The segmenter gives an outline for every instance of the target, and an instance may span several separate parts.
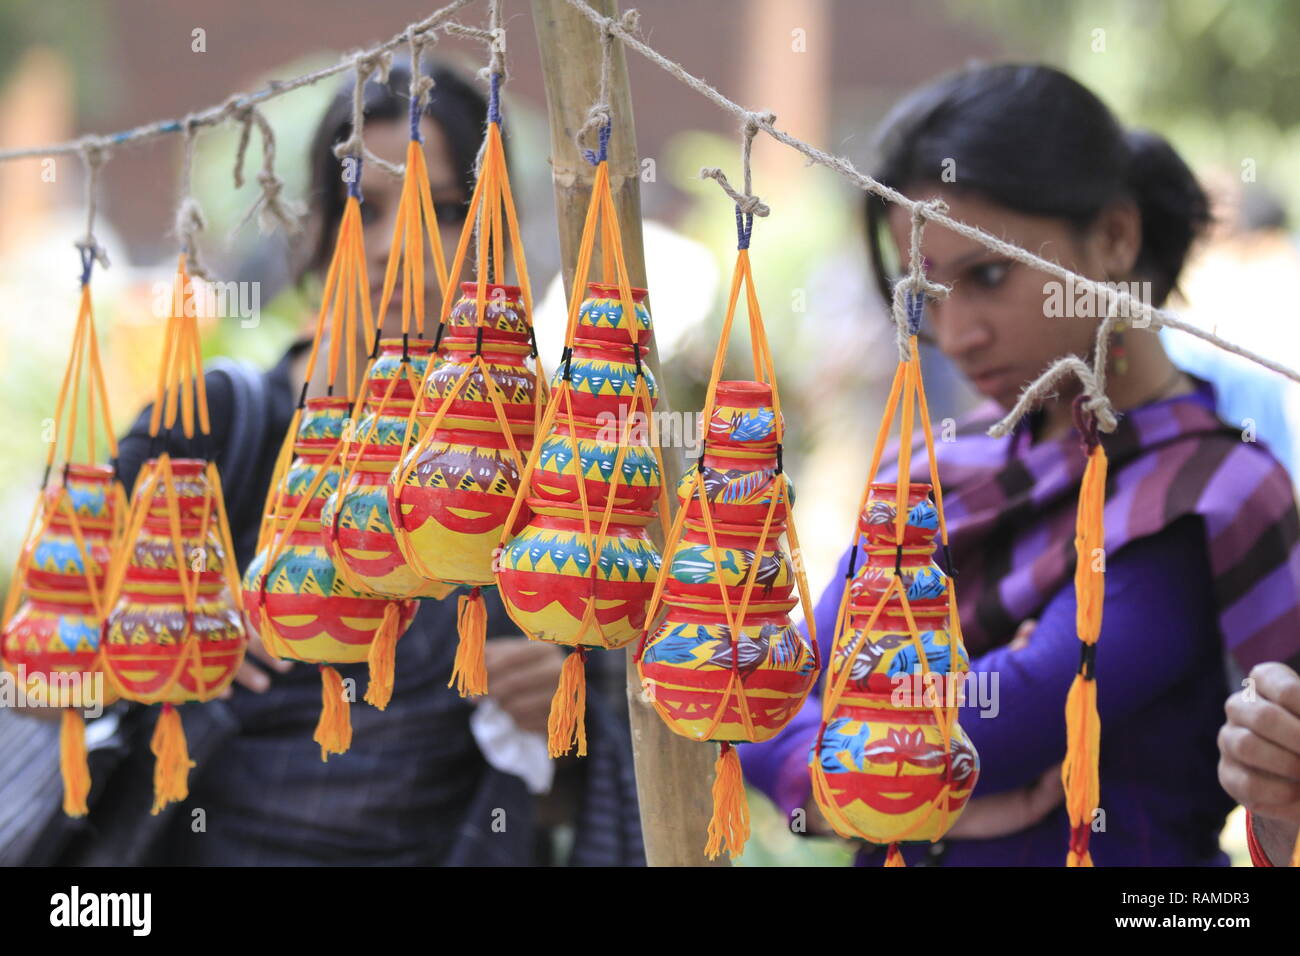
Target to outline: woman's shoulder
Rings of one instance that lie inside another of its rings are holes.
[[[1248,425],[1234,426],[1220,417],[1211,384],[1192,376],[1197,388],[1189,394],[1134,410],[1121,419],[1120,428],[1106,448],[1113,461],[1108,498],[1117,498],[1130,511],[1128,518],[1149,531],[1184,514],[1197,513],[1213,522],[1239,517],[1248,502],[1257,512],[1275,519],[1295,504],[1293,483],[1287,469]]]

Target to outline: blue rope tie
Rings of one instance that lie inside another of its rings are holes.
[[[500,84],[500,74],[492,73],[490,79],[490,93],[488,107],[488,120],[490,124],[493,123],[500,125],[501,121],[499,88]]]
[[[920,329],[925,309],[925,295],[910,289],[906,294],[907,327],[909,335],[917,335]]]
[[[347,191],[349,196],[356,198],[360,202],[363,198],[360,185],[363,165],[363,156],[359,154],[353,158],[355,162],[354,176],[351,182],[349,182]]]
[[[420,130],[420,121],[422,113],[419,107],[419,95],[411,97],[409,116],[410,124],[410,139],[418,143],[423,142]],[[419,81],[417,76],[412,82]]]
[[[612,129],[612,124],[606,123],[600,127],[598,134],[598,150],[583,150],[583,156],[590,165],[596,166],[608,159],[608,146]]]
[[[735,210],[738,241],[737,250],[745,250],[749,248],[753,225],[754,214],[743,214],[738,203]]]
[[[93,247],[83,247],[79,249],[82,262],[82,271],[80,279],[80,284],[83,288],[89,284],[95,258],[95,251]]]

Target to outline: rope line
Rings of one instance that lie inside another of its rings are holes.
[[[1102,297],[1112,313],[1143,318],[1145,325],[1176,329],[1299,383],[1300,372],[1189,323],[1170,310],[1141,301],[1127,291],[1105,285],[948,215],[942,204],[914,199],[858,170],[849,159],[829,153],[777,128],[773,114],[748,110],[638,38],[636,10],[628,10],[617,18],[603,16],[583,0],[565,0],[600,30],[602,43],[616,39],[743,122],[746,136],[761,131],[808,158],[809,163],[826,167],[859,188],[909,211],[916,229],[920,220],[930,221],[1006,257]],[[171,133],[183,133],[192,138],[196,130],[233,119],[247,123],[243,110],[351,69],[385,69],[393,50],[404,43],[412,44],[442,28],[446,33],[483,40],[490,48],[490,64],[479,74],[491,83],[494,119],[497,115],[500,83],[505,79],[505,32],[501,25],[500,0],[489,0],[489,26],[487,30],[450,21],[451,16],[475,0],[455,0],[428,16],[409,25],[385,42],[345,57],[331,66],[284,81],[274,81],[257,91],[232,95],[218,105],[190,113],[186,118],[156,121],[102,137],[89,137],[50,145],[0,150],[0,162],[64,154],[103,155],[107,147],[141,142]],[[1005,418],[991,426],[988,433],[996,437],[1005,434],[1068,372],[1078,375],[1103,431],[1113,431],[1116,417],[1102,389],[1105,380],[1075,355],[1059,359],[1022,391],[1021,400]],[[900,309],[896,292],[894,315],[900,351],[908,346],[907,329],[919,313],[914,276],[907,277]],[[762,215],[767,206],[748,193],[737,193],[721,174],[709,174],[747,214]],[[191,198],[178,209],[177,225],[195,226],[197,205]],[[598,98],[587,118],[607,116],[607,95]],[[1099,354],[1105,351],[1100,339],[1110,333],[1110,322],[1099,327]],[[400,169],[366,154],[390,172],[400,173]],[[275,208],[266,191],[276,192],[264,183],[267,212]],[[191,270],[200,273],[191,248]],[[189,227],[181,236],[190,238],[195,230]]]
[[[823,165],[862,189],[971,240],[995,252],[1095,294],[1103,294],[1110,307],[1131,318],[1141,316],[1156,328],[1167,327],[1182,331],[1300,383],[1299,372],[1188,323],[1169,310],[1143,302],[1121,289],[1115,289],[1086,277],[969,224],[953,218],[930,202],[915,200],[860,171],[847,158],[830,154],[775,127],[774,123],[764,118],[755,121],[756,128],[807,157],[811,164]],[[726,111],[744,120],[756,115],[622,28],[618,21],[602,15],[583,0],[565,0],[580,13],[623,43]],[[994,438],[1012,428],[1028,410],[1028,403],[1018,403],[1015,410],[988,430]],[[1024,390],[1039,395],[1040,383],[1050,375],[1060,375],[1051,368]],[[1105,401],[1104,395],[1091,395],[1091,402]],[[1113,412],[1108,421],[1114,423]]]
[[[452,14],[471,4],[476,0],[454,0],[422,20],[410,24],[389,40],[357,53],[347,55],[331,66],[287,80],[272,80],[264,87],[250,93],[235,93],[218,105],[195,111],[185,118],[160,120],[94,139],[100,144],[114,146],[138,143],[166,135],[185,132],[185,122],[198,126],[216,126],[232,118],[233,112],[241,106],[260,104],[355,68],[357,58],[389,53],[404,43],[408,43],[412,35],[428,35],[440,28],[447,29],[447,22]],[[57,155],[70,155],[82,152],[85,142],[84,138],[50,145],[0,150],[0,162]]]

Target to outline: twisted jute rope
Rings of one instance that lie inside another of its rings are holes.
[[[700,170],[700,178],[712,178],[733,201],[742,215],[766,217],[770,214],[770,207],[752,193],[752,183],[751,160],[753,139],[763,125],[771,126],[775,121],[775,114],[769,111],[762,112],[746,112],[742,118],[741,130],[742,138],[743,193],[734,189],[721,169],[716,167],[705,167]]]
[[[1144,302],[1122,289],[1113,289],[950,216],[921,201],[915,200],[859,171],[848,159],[828,153],[776,128],[771,122],[759,121],[756,128],[805,156],[810,163],[824,166],[860,188],[969,239],[1001,255],[1101,296],[1131,322],[1139,316],[1154,328],[1169,327],[1194,336],[1300,383],[1300,373],[1184,321],[1171,311]],[[637,52],[721,108],[743,119],[752,113],[625,30],[613,19],[602,15],[583,0],[565,0],[589,20],[607,30],[627,48]],[[1046,382],[1049,389],[1061,374],[1058,366],[1070,357],[1058,361],[1025,389],[1025,393],[1041,398],[1040,383]],[[999,434],[994,430],[1011,428],[1029,409],[1029,403],[1018,403],[1014,411],[990,429],[990,434]],[[1104,430],[1114,430],[1114,414],[1098,421]],[[1092,395],[1090,401],[1096,403],[1101,396]],[[1105,323],[1098,330],[1110,333]],[[1101,412],[1100,403],[1093,410]]]
[[[419,128],[418,119],[428,102],[429,96],[434,86],[434,78],[423,74],[421,66],[423,49],[437,41],[434,34],[421,34],[412,29],[407,32],[411,70],[411,79],[409,89],[409,95],[411,99],[412,138],[419,139]]]
[[[191,116],[183,120],[185,131],[180,179],[180,196],[175,215],[173,234],[180,240],[182,250],[186,257],[187,272],[191,276],[211,282],[211,277],[201,262],[197,244],[197,234],[206,228],[206,220],[201,207],[192,191],[192,172],[196,141],[201,124]]]
[[[274,80],[255,92],[233,94],[215,106],[193,111],[186,118],[160,120],[101,137],[100,141],[109,146],[136,144],[166,135],[184,133],[186,122],[198,126],[216,126],[232,117],[231,103],[260,104],[355,68],[356,53],[346,56],[330,66],[286,80]],[[408,41],[411,34],[428,35],[442,27],[454,13],[472,4],[477,0],[454,0],[428,16],[410,24],[389,40],[362,51],[362,56],[390,52]],[[56,155],[72,155],[82,152],[83,139],[48,145],[0,150],[0,162]]]
[[[489,0],[489,25],[487,29],[462,24],[453,21],[446,24],[444,30],[449,34],[479,40],[489,48],[489,60],[487,65],[478,71],[478,78],[485,83],[490,83],[495,76],[501,84],[507,79],[506,64],[506,33],[502,23],[501,8],[501,0]]]
[[[616,24],[629,35],[638,32],[640,13],[635,9],[628,9],[617,19],[598,25],[602,57],[597,98],[589,109],[584,122],[575,134],[574,139],[580,154],[585,155],[594,166],[599,159],[604,159],[607,151],[608,131],[612,125],[610,97],[614,35],[609,24]],[[593,133],[598,135],[598,146],[596,150],[589,149],[587,145]]]
[[[1010,433],[1024,416],[1036,408],[1047,398],[1058,394],[1057,389],[1060,382],[1072,376],[1078,378],[1082,391],[1081,409],[1085,414],[1091,415],[1099,430],[1112,433],[1118,425],[1117,415],[1105,391],[1105,372],[1111,331],[1120,318],[1117,297],[1112,297],[1109,301],[1107,316],[1098,327],[1094,349],[1094,360],[1091,366],[1077,355],[1066,355],[1054,361],[1046,371],[1024,389],[1012,411],[986,430],[990,436],[1000,438]]]
[[[275,173],[276,140],[273,129],[262,111],[253,105],[240,103],[234,106],[234,118],[241,123],[241,132],[237,146],[233,174],[235,189],[241,188],[244,182],[243,171],[244,160],[251,138],[252,128],[256,124],[262,139],[262,166],[257,178],[262,191],[242,218],[234,231],[240,231],[256,214],[260,230],[265,233],[273,231],[277,224],[289,235],[297,235],[302,229],[301,221],[306,211],[305,205],[282,195],[284,183]]]
[[[382,84],[387,84],[392,62],[392,50],[376,52],[362,51],[354,56],[355,75],[351,129],[349,137],[334,146],[334,155],[341,160],[350,157],[358,161],[358,167],[351,172],[359,180],[361,161],[368,162],[399,179],[404,173],[404,166],[391,163],[372,153],[364,144],[365,86],[372,77]],[[354,184],[359,194],[359,182]]]
[[[477,72],[478,79],[490,86],[488,123],[500,122],[499,109],[500,90],[507,79],[506,64],[506,33],[501,22],[501,0],[489,0],[489,26],[486,30],[452,21],[443,28],[448,34],[477,40],[486,45],[488,52],[488,64]],[[487,143],[486,130],[473,164],[474,175],[476,179],[480,176]],[[476,224],[476,237],[479,228]]]
[[[950,287],[931,281],[925,274],[923,257],[921,252],[923,232],[926,220],[922,209],[941,215],[946,213],[948,206],[941,200],[936,199],[914,206],[911,212],[911,227],[909,249],[909,272],[894,285],[892,300],[892,315],[896,329],[896,340],[900,361],[907,362],[911,357],[910,339],[918,333],[926,300],[941,300],[948,297]]]
[[[1186,322],[1167,309],[1154,307],[1122,289],[1115,290],[986,232],[924,205],[860,172],[848,159],[827,153],[776,128],[771,121],[757,121],[757,129],[805,156],[810,163],[824,166],[860,188],[908,210],[938,224],[1001,255],[1095,294],[1101,294],[1129,320],[1141,316],[1142,324],[1176,329],[1300,383],[1299,372]],[[743,119],[754,114],[638,39],[619,19],[605,17],[582,0],[565,0],[591,22],[720,107]],[[364,52],[372,54],[390,51],[409,39],[410,33],[428,33],[442,26],[449,32],[489,39],[493,45],[492,63],[485,72],[504,77],[504,33],[497,24],[487,32],[447,22],[450,16],[475,0],[455,0],[424,19],[409,25],[395,37]],[[229,117],[226,103],[190,114],[185,120],[161,120],[101,138],[109,146],[140,142],[163,135],[184,132],[188,126],[216,125]],[[348,57],[329,67],[285,81],[275,81],[258,91],[233,97],[243,102],[263,102],[355,67],[355,57]],[[0,150],[0,161],[82,152],[84,139],[50,145]],[[1019,402],[1015,412],[989,430],[1012,427],[1029,408]],[[1040,381],[1055,382],[1055,364],[1024,391],[1033,394]]]
[[[101,170],[110,157],[106,142],[98,137],[89,136],[80,140],[80,155],[85,169],[84,198],[86,213],[86,229],[84,235],[73,243],[81,253],[83,268],[81,285],[89,283],[92,266],[96,262],[106,269],[110,264],[106,251],[99,243],[94,233],[94,226],[97,210],[98,183]]]

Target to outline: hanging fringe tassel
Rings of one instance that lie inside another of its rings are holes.
[[[398,638],[398,605],[392,601],[388,603],[381,624],[370,646],[368,660],[370,677],[364,700],[381,711],[386,708],[391,699],[394,683],[395,659],[395,649]]]
[[[71,708],[63,710],[60,737],[60,768],[64,786],[63,809],[68,816],[79,817],[88,814],[87,800],[91,783],[86,750],[84,720],[81,713]]]
[[[1093,865],[1088,847],[1092,818],[1099,801],[1099,752],[1100,722],[1096,705],[1095,654],[1101,623],[1104,588],[1104,571],[1093,567],[1096,553],[1102,550],[1104,542],[1103,516],[1108,458],[1093,425],[1083,430],[1088,450],[1088,462],[1081,482],[1075,540],[1076,552],[1075,586],[1077,605],[1076,627],[1081,644],[1080,666],[1069,691],[1066,704],[1067,753],[1061,770],[1071,830],[1066,867],[1089,867]]]
[[[552,700],[548,722],[548,736],[549,754],[553,758],[565,755],[577,744],[577,756],[587,756],[587,745],[585,729],[585,699],[586,695],[585,666],[586,647],[578,647],[565,658],[559,684]]]
[[[1096,707],[1096,685],[1093,677],[1077,674],[1067,697],[1067,733],[1069,744],[1063,770],[1063,780],[1066,790],[1066,800],[1071,826],[1070,844],[1066,863],[1067,867],[1093,867],[1088,847],[1093,812],[1099,801],[1099,781],[1098,768],[1100,725]]]
[[[884,867],[907,867],[897,843],[891,843],[888,849]]]
[[[741,766],[736,748],[727,742],[722,742],[715,765],[715,779],[712,789],[713,811],[708,827],[708,838],[704,852],[712,860],[725,848],[733,860],[739,856],[747,843],[750,833],[750,819]]]
[[[485,695],[488,689],[484,653],[486,637],[487,614],[480,587],[474,586],[468,595],[461,596],[458,601],[458,629],[459,641],[452,674],[448,686],[456,686],[460,696]]]
[[[321,760],[327,762],[329,753],[342,754],[350,749],[352,738],[349,701],[345,698],[342,680],[336,669],[327,665],[320,665],[322,683],[322,712],[313,738],[321,747]]]
[[[165,703],[159,716],[151,742],[151,749],[155,757],[154,786],[154,803],[151,813],[156,815],[169,803],[183,801],[188,797],[188,772],[195,764],[189,757],[183,727],[179,713],[172,703]]]

